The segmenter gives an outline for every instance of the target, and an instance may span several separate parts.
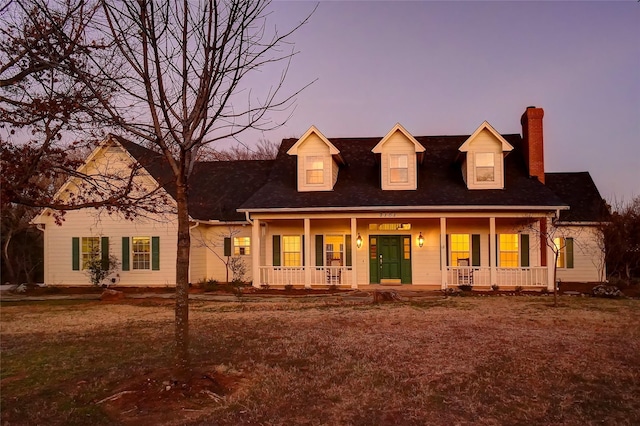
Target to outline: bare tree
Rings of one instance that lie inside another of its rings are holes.
[[[553,268],[554,307],[558,306],[558,283],[557,278],[558,260],[562,253],[566,253],[567,245],[567,238],[573,238],[577,236],[576,234],[567,232],[568,228],[558,225],[557,218],[549,221],[545,219],[539,219],[530,218],[522,220],[516,227],[520,231],[526,232],[537,237],[535,240],[540,241],[541,246],[550,250],[554,259],[547,259],[547,267]]]
[[[628,282],[640,276],[640,196],[636,196],[629,202],[616,201],[612,203],[614,212],[611,215],[608,222],[604,228],[604,235],[606,248],[607,264],[607,269],[609,274]]]
[[[246,145],[239,144],[235,145],[228,149],[218,150],[210,146],[203,147],[200,153],[200,160],[205,161],[224,161],[247,160],[268,160],[275,159],[277,155],[279,147],[279,144],[270,141],[265,139],[261,139],[256,147],[252,148]]]
[[[225,267],[226,275],[225,280],[226,284],[230,282],[229,277],[231,271],[233,281],[242,279],[237,272],[237,268],[240,267],[242,262],[240,258],[234,257],[231,248],[231,243],[235,237],[241,232],[240,228],[230,225],[223,231],[216,232],[212,237],[208,237],[204,234],[200,233],[193,236],[198,246],[205,248],[211,252]],[[244,276],[244,272],[240,275]],[[220,254],[221,250],[223,254]]]
[[[118,86],[118,58],[95,30],[94,25],[101,8],[99,2],[82,0],[8,0],[0,3],[0,148],[2,171],[0,178],[0,197],[3,208],[15,204],[38,208],[50,207],[56,210],[58,219],[62,217],[64,211],[89,207],[107,206],[133,214],[145,204],[145,208],[155,208],[148,200],[147,195],[135,182],[141,168],[134,165],[126,175],[112,173],[108,169],[89,174],[79,170],[85,157],[97,146],[98,140],[102,138],[105,124],[103,104],[114,101]],[[62,197],[55,197],[60,185],[69,177],[73,178],[77,191],[69,191]]]
[[[118,82],[122,97],[115,103],[96,92],[96,99],[103,99],[102,108],[107,118],[131,137],[145,142],[162,153],[164,161],[173,174],[176,194],[178,233],[176,269],[176,301],[175,314],[176,360],[179,374],[189,370],[188,279],[190,252],[189,211],[188,203],[190,180],[194,165],[204,147],[217,141],[235,139],[248,129],[269,130],[283,124],[272,122],[270,113],[289,109],[297,92],[282,94],[290,61],[295,52],[287,44],[292,35],[308,18],[283,33],[266,26],[269,1],[226,0],[160,2],[134,1],[103,2],[105,32],[125,63],[120,72],[129,78]],[[280,77],[261,99],[242,86],[255,71],[276,66],[282,66]]]

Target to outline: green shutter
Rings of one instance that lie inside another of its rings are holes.
[[[478,234],[472,234],[471,237],[471,247],[472,251],[471,266],[481,266],[480,253],[480,235]]]
[[[160,270],[160,237],[156,236],[151,238],[152,264],[152,270]]]
[[[573,238],[567,238],[565,239],[566,249],[566,267],[569,268],[574,268],[574,243]]]
[[[520,241],[521,247],[520,246],[521,253],[520,251],[521,263],[521,267],[529,267],[530,265],[529,241],[529,235],[527,234],[522,234],[521,237]]]
[[[496,244],[495,249],[496,261],[496,265],[494,266],[499,267],[500,265],[499,244],[499,234],[496,234],[495,236]]]
[[[449,249],[450,245],[449,244],[449,234],[446,234],[446,249],[445,253],[446,259],[446,265],[448,268],[449,264],[449,260],[450,258]]]
[[[108,270],[109,268],[109,238],[107,237],[101,237],[101,261],[102,269],[104,270]]]
[[[273,235],[273,245],[272,249],[273,255],[273,266],[281,266],[281,258],[280,239],[280,235]]]
[[[347,234],[345,237],[345,265],[348,266],[352,266],[352,238],[351,234]]]
[[[225,237],[224,240],[224,256],[229,257],[227,256],[231,256],[231,238],[229,237]]]
[[[122,270],[125,271],[129,271],[130,269],[130,238],[128,237],[122,237]]]
[[[301,260],[302,266],[305,266],[305,237],[303,234],[301,237],[301,252],[302,258]]]
[[[80,238],[78,237],[72,237],[72,270],[80,270]]]
[[[323,266],[324,264],[323,249],[323,235],[316,235],[315,238],[315,251],[316,263],[315,261],[316,266]]]

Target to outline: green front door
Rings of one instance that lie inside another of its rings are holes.
[[[397,280],[401,279],[401,236],[380,236],[379,239],[378,254],[381,280]]]
[[[412,279],[411,270],[411,236],[405,235],[372,235],[369,239],[370,283],[389,283],[394,282],[406,284],[410,284]]]

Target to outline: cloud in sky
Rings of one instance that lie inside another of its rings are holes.
[[[286,84],[292,91],[317,78],[315,83],[298,96],[294,116],[281,128],[263,136],[271,141],[301,136],[313,123],[328,137],[383,136],[397,121],[415,135],[470,134],[486,119],[501,133],[521,133],[519,118],[528,105],[545,108],[545,154],[547,171],[590,171],[603,196],[628,199],[640,193],[640,6],[636,1],[614,2],[355,2],[321,2],[311,20],[293,38],[298,55],[293,60]],[[294,25],[313,9],[315,3],[278,1],[271,4],[274,11],[267,22],[283,30]],[[265,71],[253,81],[257,84],[272,84],[279,74]]]

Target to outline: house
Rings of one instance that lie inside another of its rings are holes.
[[[192,251],[190,281],[209,279],[225,280],[228,272],[225,262],[232,257],[245,266],[253,285],[341,286],[355,288],[372,285],[410,285],[423,288],[445,288],[457,285],[553,288],[555,261],[558,278],[564,281],[600,281],[604,275],[604,253],[599,244],[598,226],[607,208],[588,173],[547,173],[544,168],[543,109],[529,106],[521,117],[522,134],[501,134],[485,121],[469,136],[414,136],[398,123],[382,138],[328,138],[313,125],[300,139],[283,139],[276,160],[197,163],[193,176],[190,197]],[[176,220],[172,213],[126,221],[116,215],[82,210],[69,213],[61,226],[56,226],[51,213],[45,210],[34,221],[45,233],[45,283],[75,285],[89,283],[82,269],[84,259],[96,252],[115,254],[122,266],[112,281],[124,285],[172,285],[175,281]],[[107,164],[141,164],[149,185],[161,186],[171,204],[173,191],[170,173],[158,154],[117,136],[110,136],[92,155],[94,159],[114,154],[118,159]]]

